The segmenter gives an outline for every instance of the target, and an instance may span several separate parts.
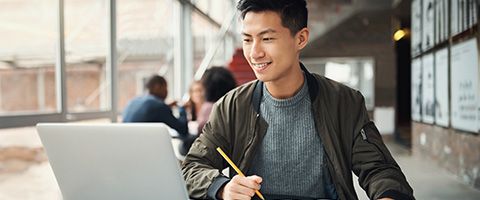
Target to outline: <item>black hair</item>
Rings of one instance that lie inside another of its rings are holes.
[[[223,67],[212,67],[206,71],[202,77],[202,83],[205,89],[205,100],[209,102],[215,102],[232,89],[236,87],[236,82],[231,72],[227,69]]]
[[[292,35],[294,35],[303,28],[307,27],[308,17],[308,11],[306,7],[306,0],[240,0],[236,8],[241,12],[242,19],[244,19],[246,14],[249,12],[274,11],[280,15],[283,26],[289,29]]]
[[[157,84],[163,86],[165,86],[167,83],[165,78],[161,76],[157,75],[152,75],[147,81],[145,85],[145,87],[148,91],[152,91],[152,90]]]

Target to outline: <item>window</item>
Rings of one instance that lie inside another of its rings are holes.
[[[57,105],[55,83],[56,46],[58,37],[57,24],[57,13],[58,4],[56,0],[29,1],[30,0],[0,0],[0,44],[2,44],[2,48],[0,48],[0,116],[46,113],[51,113],[58,112]]]
[[[145,0],[141,1],[135,0],[119,0],[117,4],[117,40],[118,62],[118,86],[119,90],[118,97],[118,110],[122,111],[130,100],[135,96],[140,95],[144,92],[144,83],[152,74],[159,74],[165,77],[171,87],[173,84],[173,69],[172,71],[174,56],[174,29],[173,0]],[[173,91],[173,89],[168,90]]]
[[[106,60],[108,36],[107,27],[108,27],[107,4],[107,0],[65,0],[65,39],[66,71],[67,75],[66,79],[67,87],[67,108],[68,112],[104,111],[109,110],[109,85],[106,81]]]

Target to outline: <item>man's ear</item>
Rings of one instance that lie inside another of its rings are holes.
[[[297,32],[296,36],[297,40],[297,49],[300,50],[304,48],[307,45],[309,37],[309,29],[305,27],[306,28],[304,28]]]

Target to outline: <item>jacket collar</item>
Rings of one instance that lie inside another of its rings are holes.
[[[318,93],[318,89],[319,87],[315,78],[306,68],[303,64],[303,63],[300,62],[300,66],[305,75],[309,91],[309,95],[312,103],[317,97]],[[254,108],[257,113],[260,113],[260,105],[261,99],[263,95],[263,88],[264,82],[258,80],[256,83],[252,97],[252,104]]]

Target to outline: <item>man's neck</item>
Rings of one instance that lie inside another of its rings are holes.
[[[162,101],[166,100],[164,99],[166,98],[162,98],[161,96],[153,94],[154,93],[148,93],[148,95],[150,95]]]
[[[304,83],[305,79],[303,72],[299,66],[298,70],[296,70],[290,75],[279,80],[273,81],[265,82],[265,86],[266,86],[270,94],[275,98],[279,99],[283,99],[288,98],[293,96],[300,90]]]

